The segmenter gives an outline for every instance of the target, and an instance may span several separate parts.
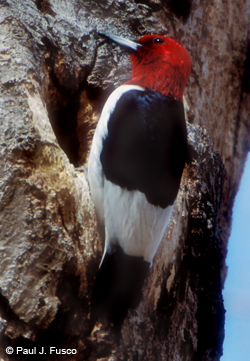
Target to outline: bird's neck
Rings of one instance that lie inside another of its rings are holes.
[[[187,81],[189,76],[190,71],[182,67],[177,66],[173,63],[166,62],[162,61],[157,63],[157,69],[155,62],[148,62],[137,64],[133,60],[132,65],[132,74],[131,79],[126,84],[134,85],[138,85],[144,88],[152,89],[164,95],[175,99],[176,100],[182,100],[185,87]]]
[[[130,80],[125,84],[133,85],[137,85],[147,89],[151,89],[156,91],[168,97],[173,98],[176,100],[182,100],[183,97],[184,87],[183,88],[174,82],[170,79],[166,81],[162,82],[161,76],[160,76],[148,79],[144,77],[135,77]]]

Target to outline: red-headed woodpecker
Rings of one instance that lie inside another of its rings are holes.
[[[173,207],[179,188],[184,165],[190,161],[190,153],[187,141],[187,133],[182,99],[185,86],[190,74],[191,66],[190,59],[185,49],[174,40],[160,35],[147,35],[134,42],[113,35],[101,34],[118,44],[130,50],[132,68],[132,75],[129,81],[115,90],[108,99],[104,107],[94,135],[88,163],[88,174],[91,192],[99,223],[105,227],[105,241],[104,254],[94,288],[92,297],[94,318],[98,318],[102,312],[116,325],[120,325],[126,315],[128,308],[137,305],[146,273],[154,257],[169,223]]]

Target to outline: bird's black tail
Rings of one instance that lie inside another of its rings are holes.
[[[142,297],[142,287],[149,268],[149,262],[144,261],[142,257],[130,256],[124,253],[121,247],[117,245],[113,245],[109,252],[106,253],[100,268],[98,272],[92,294],[91,305],[91,321],[93,326],[98,319],[105,317],[116,329],[120,329],[123,321],[127,314],[128,309],[137,307]]]

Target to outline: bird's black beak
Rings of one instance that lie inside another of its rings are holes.
[[[128,50],[131,52],[137,51],[139,47],[143,46],[142,45],[136,42],[114,35],[108,33],[104,33],[98,32],[98,36],[99,35],[106,38],[119,45],[126,48],[126,50]]]

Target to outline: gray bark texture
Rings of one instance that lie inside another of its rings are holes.
[[[224,311],[222,290],[226,274],[225,257],[230,230],[232,209],[250,145],[250,44],[249,26],[250,0],[84,0],[0,0],[0,85],[1,89],[0,110],[0,360],[32,360],[167,361],[217,361],[221,357],[224,334]],[[130,310],[123,324],[119,344],[109,324],[98,322],[89,336],[90,296],[102,254],[103,242],[98,233],[94,209],[85,174],[74,169],[86,163],[93,133],[103,105],[111,91],[130,78],[130,63],[128,55],[118,47],[98,38],[97,31],[104,31],[134,39],[147,34],[164,34],[180,42],[189,53],[192,61],[192,70],[185,94],[189,141],[197,151],[197,160],[185,168],[170,227],[161,244],[143,289],[143,298],[136,310]],[[17,346],[27,350],[46,348],[46,355],[16,354]],[[51,347],[77,349],[75,355],[50,354]],[[5,350],[8,345],[14,347],[14,354],[8,355]]]

